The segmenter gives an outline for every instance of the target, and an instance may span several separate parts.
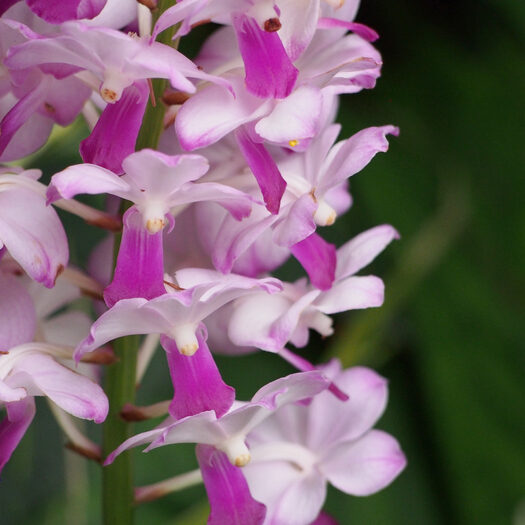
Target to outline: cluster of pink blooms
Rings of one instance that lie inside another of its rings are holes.
[[[386,136],[398,134],[394,126],[370,127],[337,142],[340,126],[334,123],[339,95],[373,88],[381,67],[380,53],[370,44],[378,34],[354,20],[359,0],[183,0],[166,10],[153,26],[150,8],[134,0],[1,0],[0,5],[0,162],[19,160],[45,144],[55,123],[65,127],[83,114],[92,133],[78,145],[84,162],[54,174],[48,187],[39,181],[40,172],[7,166],[0,168],[0,405],[7,412],[0,424],[0,469],[8,461],[35,415],[34,396],[47,396],[59,421],[79,449],[92,446],[82,441],[67,414],[101,423],[108,416],[108,398],[97,381],[99,364],[110,351],[106,343],[131,334],[146,334],[139,356],[141,374],[160,339],[176,394],[165,406],[166,419],[155,428],[126,440],[105,462],[131,447],[149,444],[146,450],[177,443],[196,443],[196,456],[212,509],[208,523],[298,525],[331,522],[322,511],[328,483],[351,495],[369,495],[388,485],[405,467],[405,458],[395,438],[373,428],[387,402],[387,381],[367,367],[343,369],[336,360],[316,367],[299,355],[313,330],[326,337],[333,334],[331,314],[383,304],[384,283],[374,275],[355,275],[399,235],[393,227],[380,224],[338,247],[324,240],[317,227],[328,227],[352,206],[348,180],[388,147]],[[234,355],[263,350],[279,354],[299,371],[260,388],[249,402],[236,400],[234,388],[224,383],[211,352]],[[68,265],[67,237],[54,206],[75,214],[95,226],[123,231],[113,274],[113,235],[94,248],[85,273]],[[158,149],[134,150],[151,91],[151,79],[167,79],[171,87],[159,103],[167,106]],[[175,25],[175,38],[182,38],[196,26],[209,21],[219,24],[193,62],[169,45],[155,41],[156,36]],[[293,255],[308,276],[286,283],[269,275]],[[81,311],[67,307],[82,294],[104,297],[93,304],[99,316],[94,323]],[[79,194],[109,194],[104,212],[73,199]],[[122,217],[118,216],[121,198],[129,203]]]

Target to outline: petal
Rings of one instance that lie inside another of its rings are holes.
[[[319,513],[326,498],[326,479],[317,472],[313,472],[308,475],[303,476],[287,487],[279,499],[272,513],[270,524],[277,525],[285,523],[288,525],[302,525],[311,523]]]
[[[217,419],[214,411],[207,411],[184,418],[173,423],[166,427],[161,436],[154,441],[145,451],[160,447],[165,445],[179,443],[197,443],[213,445],[220,442],[225,436],[220,427],[217,423]]]
[[[210,352],[201,329],[197,333],[199,348],[192,356],[182,355],[173,340],[165,336],[161,336],[161,343],[166,352],[172,381],[175,392],[173,400],[170,405],[169,411],[172,416],[179,419],[213,409],[219,418],[229,410],[235,398],[235,390],[224,382]]]
[[[325,241],[317,233],[312,233],[309,237],[294,245],[291,248],[292,253],[301,264],[308,274],[311,282],[316,287],[322,290],[326,290],[330,288],[335,278],[336,256],[336,249],[334,245]]]
[[[337,250],[337,259],[336,278],[341,279],[354,274],[374,260],[376,256],[384,250],[384,249],[392,240],[400,238],[399,234],[392,226],[385,224],[373,228],[361,233],[346,243]]]
[[[131,299],[124,299],[118,302],[109,310],[99,317],[92,326],[90,331],[90,335],[79,344],[75,352],[75,360],[79,360],[86,353],[94,350],[111,340],[127,335],[137,334],[162,333],[169,329],[169,324],[164,317],[155,310],[147,308],[148,303],[147,299],[137,298]]]
[[[346,493],[358,496],[365,496],[375,493],[390,484],[400,473],[406,465],[406,459],[397,441],[387,433],[376,430],[372,430],[358,441],[342,443],[337,447],[329,452],[322,462],[321,469],[331,483],[340,490]]]
[[[318,206],[311,193],[306,193],[296,200],[288,210],[285,218],[274,227],[273,241],[281,246],[291,247],[315,232],[316,226],[314,219],[314,214]]]
[[[280,16],[279,16],[282,26],[279,31],[279,35],[288,55],[292,61],[296,60],[306,48],[312,39],[316,30],[316,24],[319,16],[320,4],[318,0],[283,0],[279,1]]]
[[[87,18],[92,18],[99,14],[107,0],[64,0],[58,4],[47,0],[26,0],[28,5],[33,12],[51,24],[59,24],[67,20]]]
[[[106,419],[108,408],[108,400],[100,386],[83,376],[58,363],[51,356],[33,353],[32,354],[19,358],[13,368],[17,372],[24,372],[30,376],[32,384],[44,395],[48,396],[55,403],[67,412],[80,418],[93,420],[99,424]]]
[[[7,404],[7,416],[0,423],[0,473],[23,437],[35,414],[35,404],[32,397],[13,403]]]
[[[297,328],[301,321],[301,317],[305,309],[309,307],[319,294],[319,290],[313,290],[304,295],[298,300],[281,316],[273,323],[270,329],[270,336],[272,339],[280,342],[280,350],[288,342]],[[304,320],[302,325],[306,324]]]
[[[319,190],[322,193],[328,189],[335,186],[363,169],[372,159],[377,152],[386,152],[388,148],[387,134],[392,134],[397,135],[399,132],[398,128],[391,126],[383,126],[364,129],[334,147],[325,162]]]
[[[326,291],[316,300],[315,305],[320,311],[326,314],[332,314],[342,312],[353,309],[359,309],[382,306],[384,299],[384,284],[382,280],[374,276],[354,276],[335,283],[331,289]]]
[[[369,430],[377,421],[384,411],[387,403],[388,390],[386,380],[370,369],[363,367],[353,367],[338,373],[336,369],[331,372],[327,369],[323,370],[336,385],[349,396],[349,400],[343,402],[328,393],[322,393],[313,400],[309,408],[308,447],[312,450],[322,451],[339,443],[357,439]]]
[[[74,346],[78,344],[83,336],[88,333],[92,322],[86,313],[76,310],[70,310],[55,316],[45,322],[41,322],[40,327],[45,341],[53,344],[62,345]]]
[[[36,313],[32,298],[25,287],[14,277],[0,272],[0,351],[7,351],[11,348],[20,344],[32,341],[36,330]]]
[[[43,106],[50,84],[50,79],[44,76],[38,84],[18,101],[5,115],[0,122],[0,155],[3,153],[11,141],[26,121]]]
[[[42,196],[24,188],[18,188],[0,192],[0,240],[6,247],[12,256],[32,278],[48,287],[52,287],[59,271],[68,265],[68,252],[67,239],[61,223],[55,211],[51,208],[46,206]]]
[[[287,98],[280,101],[269,115],[259,120],[255,126],[256,133],[269,142],[291,146],[297,149],[302,149],[302,142],[312,138],[318,131],[322,105],[322,94],[316,87],[302,86],[293,91]]]
[[[233,311],[228,326],[228,335],[232,342],[239,346],[252,346],[277,353],[287,341],[287,337],[282,338],[271,336],[270,332],[273,324],[290,309],[291,301],[282,294],[269,295],[258,293],[253,294],[234,303]]]
[[[333,517],[326,513],[322,511],[321,511],[317,518],[315,520],[311,525],[338,525],[338,522]]]
[[[251,402],[244,404],[239,408],[224,415],[217,423],[207,428],[202,424],[196,427],[196,422],[192,423],[193,428],[190,427],[190,421],[184,425],[188,430],[176,424],[173,429],[166,433],[166,442],[181,442],[181,436],[187,435],[190,428],[194,435],[199,435],[198,442],[203,443],[213,444],[227,449],[228,442],[234,441],[241,444],[245,449],[244,440],[246,435],[253,429],[277,410],[284,405],[306,399],[314,396],[328,387],[329,383],[319,371],[308,372],[293,374],[267,384],[256,393]]]
[[[155,428],[149,431],[137,434],[129,438],[121,444],[118,448],[111,452],[105,460],[103,465],[106,466],[112,463],[118,455],[131,448],[149,443],[162,436],[166,429],[167,424],[173,421],[170,417]]]
[[[141,215],[136,208],[132,207],[127,210],[123,218],[124,228],[112,282],[104,291],[104,298],[107,305],[111,308],[118,300],[136,297],[142,297],[146,299],[151,299],[166,293],[164,286],[164,272],[162,231],[155,233],[150,233],[144,228]]]
[[[19,401],[27,397],[27,391],[22,387],[18,387],[16,386],[12,387],[4,381],[0,380],[0,402],[6,403],[10,403]],[[0,363],[2,358],[0,354]]]
[[[250,215],[253,199],[248,195],[236,189],[226,185],[212,182],[201,182],[194,184],[186,184],[175,194],[172,203],[173,206],[190,203],[206,201],[212,201],[222,206],[231,213],[236,220],[240,220]]]
[[[258,97],[263,98],[274,98],[281,99],[287,97],[293,89],[298,75],[298,70],[294,67],[285,50],[277,32],[268,32],[261,29],[254,18],[241,14],[233,14],[232,19],[237,38],[239,49],[244,61],[246,74],[245,80],[248,91]]]
[[[20,0],[2,0],[2,2],[0,2],[0,16],[4,14],[9,8]]]
[[[265,148],[263,144],[253,142],[245,130],[239,129],[236,134],[237,142],[241,151],[254,175],[261,190],[267,209],[273,214],[277,214],[279,210],[281,199],[286,188],[286,183],[281,174],[274,160]]]
[[[47,191],[47,202],[51,203],[61,198],[70,199],[79,194],[89,194],[110,193],[125,198],[127,197],[130,191],[130,185],[110,170],[91,164],[80,164],[71,166],[53,176]]]
[[[251,121],[265,113],[267,104],[256,97],[248,93],[240,83],[240,79],[229,78],[234,86],[235,96],[226,88],[216,85],[207,87],[186,101],[180,109],[175,120],[175,129],[181,145],[184,150],[192,150],[210,145],[243,124]]]
[[[317,27],[320,29],[329,29],[337,27],[346,29],[355,33],[368,42],[373,42],[379,38],[378,33],[374,30],[366,25],[354,22],[350,22],[334,18],[324,17],[326,18],[319,18]]]
[[[175,193],[186,183],[195,181],[207,172],[209,168],[208,160],[200,155],[169,155],[150,149],[143,149],[128,156],[123,163],[123,168],[126,173],[125,180],[131,181],[140,191],[144,190],[148,194],[157,198],[170,196]]]
[[[80,153],[84,162],[98,165],[108,169],[118,174],[123,173],[122,160],[135,151],[135,144],[149,96],[149,90],[146,80],[136,82],[125,89],[119,101],[114,104],[108,104],[100,116],[98,122],[89,136],[80,143]]]
[[[205,207],[201,205],[197,210],[197,223],[201,233],[201,239],[205,247],[211,255],[214,267],[224,273],[230,272],[236,260],[248,250],[254,243],[258,242],[262,235],[266,234],[261,243],[267,238],[271,243],[271,232],[269,228],[278,219],[278,215],[271,215],[261,206],[254,206],[251,216],[241,222],[236,221],[227,215],[223,214],[220,209],[211,205]],[[263,254],[266,250],[264,244],[259,248]]]
[[[176,36],[184,36],[190,32],[191,28],[191,25],[194,15],[196,18],[200,10],[208,4],[211,0],[186,0],[183,2],[178,2],[162,13],[155,25],[153,32],[152,37],[155,38],[166,29],[177,24],[182,23],[180,27],[176,31]]]
[[[241,468],[232,465],[224,452],[220,451],[209,445],[198,445],[196,449],[197,457],[202,474],[211,509],[208,525],[222,525],[227,523],[231,525],[258,525],[263,523],[267,508],[252,497]]]
[[[48,138],[54,124],[50,118],[38,113],[33,113],[18,129],[3,152],[0,156],[0,161],[11,161],[20,159],[34,152],[44,145]],[[12,105],[15,101],[9,102],[5,100],[15,96],[9,95],[0,100],[0,116],[2,116],[11,109]]]

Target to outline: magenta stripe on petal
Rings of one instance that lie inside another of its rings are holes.
[[[135,144],[142,121],[149,95],[148,83],[144,80],[136,82],[125,89],[119,101],[114,104],[108,104],[102,113],[95,127],[90,135],[80,143],[80,153],[85,163],[92,163],[108,169],[118,174],[123,173],[122,162],[126,157],[135,151]]]
[[[33,12],[48,22],[54,24],[58,24],[68,20],[73,20],[87,18],[93,18],[98,15],[106,3],[106,0],[63,0],[59,2],[46,0],[26,0],[29,7]]]
[[[166,352],[171,376],[175,392],[169,411],[172,416],[178,419],[213,409],[219,418],[226,413],[232,405],[235,398],[235,390],[224,382],[207,345],[202,329],[198,329],[196,334],[199,345],[198,350],[191,356],[181,354],[174,340],[166,336],[161,336],[161,343]]]
[[[296,82],[298,71],[293,65],[285,50],[277,32],[268,32],[261,29],[255,19],[243,14],[233,15],[233,23],[236,33],[241,54],[244,62],[246,74],[245,80],[248,91],[257,97],[282,99],[290,94]]]
[[[20,0],[0,0],[0,16],[4,14],[10,7],[19,1]]]
[[[0,423],[0,473],[8,461],[24,435],[32,420],[35,414],[35,405],[33,397],[27,397],[20,401],[12,403],[6,404],[7,412],[7,416]]]
[[[324,290],[330,289],[335,278],[336,258],[336,249],[334,245],[325,241],[318,234],[314,233],[305,239],[291,247],[292,253],[301,264],[307,273],[312,284],[317,288]]]
[[[338,522],[333,517],[322,511],[321,512],[315,520],[311,525],[338,525]]]
[[[279,355],[293,366],[299,370],[303,372],[313,371],[318,369],[314,365],[304,358],[286,348],[282,348],[279,352]],[[347,401],[350,397],[342,390],[332,381],[331,381],[327,389],[329,391],[336,397],[342,401]]]
[[[211,509],[207,525],[259,525],[263,523],[266,513],[266,506],[252,498],[247,482],[241,468],[232,465],[226,455],[212,446],[200,444],[196,446],[196,454],[202,474]]]
[[[379,34],[373,29],[363,24],[358,23],[354,22],[348,22],[343,20],[332,18],[320,18],[318,22],[318,28],[323,29],[329,29],[335,27],[342,27],[347,29],[353,32],[358,35],[366,41],[373,42],[379,38]]]
[[[244,128],[239,128],[236,133],[236,136],[239,147],[246,161],[253,173],[261,190],[267,209],[273,214],[278,214],[281,200],[286,187],[286,183],[281,174],[274,160],[265,148],[263,144],[254,142],[250,137]]]
[[[147,299],[151,299],[165,293],[164,283],[163,246],[162,231],[151,235],[142,224],[142,217],[136,208],[132,207],[124,214],[123,221],[124,225],[121,242],[112,283],[104,291],[104,299],[109,307],[113,306],[116,302],[122,299],[141,297]]]
[[[43,106],[48,91],[49,81],[44,78],[36,87],[25,95],[8,111],[0,122],[0,154],[2,154],[17,132],[28,119],[39,109]]]

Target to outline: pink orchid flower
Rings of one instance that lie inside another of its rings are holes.
[[[406,459],[397,441],[387,433],[372,428],[383,412],[387,401],[387,390],[386,381],[370,369],[359,367],[342,370],[340,364],[335,360],[321,370],[349,395],[349,400],[342,402],[327,392],[320,392],[309,405],[288,404],[280,408],[254,428],[249,434],[247,442],[253,459],[243,470],[253,497],[267,506],[266,524],[308,525],[316,519],[324,503],[328,482],[347,494],[363,496],[375,493],[391,483],[405,467]]]

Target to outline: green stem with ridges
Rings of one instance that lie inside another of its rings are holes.
[[[166,79],[155,79],[151,80],[155,105],[150,100],[147,106],[141,129],[137,140],[136,151],[146,148],[156,149],[163,129],[164,117],[166,109],[161,99],[165,91],[169,84]],[[175,30],[174,26],[164,31],[158,36],[157,41],[175,48],[177,47],[178,42],[172,40]],[[175,4],[175,0],[159,0],[157,7],[153,13],[153,25],[155,24],[161,13]]]
[[[110,402],[109,414],[103,428],[103,451],[105,457],[123,442],[132,435],[132,426],[120,417],[120,412],[125,403],[134,401],[135,395],[135,382],[137,351],[139,338],[135,336],[128,336],[114,341],[113,348],[118,361],[107,367],[105,383],[107,396]],[[103,469],[103,512],[105,525],[131,525],[133,521],[133,506],[134,494],[132,453],[129,450],[116,458],[114,462]]]
[[[119,415],[125,403],[134,403],[137,356],[139,336],[128,336],[114,341],[113,348],[118,361],[106,368],[105,389],[110,404],[109,413],[103,429],[103,452],[105,457],[132,435],[132,425],[124,421]],[[134,487],[132,453],[128,451],[117,457],[113,463],[103,469],[103,516],[105,525],[132,525],[134,520]],[[153,79],[152,84],[156,104],[148,103],[136,146],[137,151],[144,148],[156,148],[162,131],[165,107],[161,100],[168,81],[161,79]],[[153,24],[163,11],[175,4],[175,0],[159,0],[157,9],[153,13]],[[163,43],[171,45],[174,29],[163,32],[157,40]],[[115,234],[115,261],[120,246],[121,234]],[[123,200],[121,211],[125,211],[132,204]]]

